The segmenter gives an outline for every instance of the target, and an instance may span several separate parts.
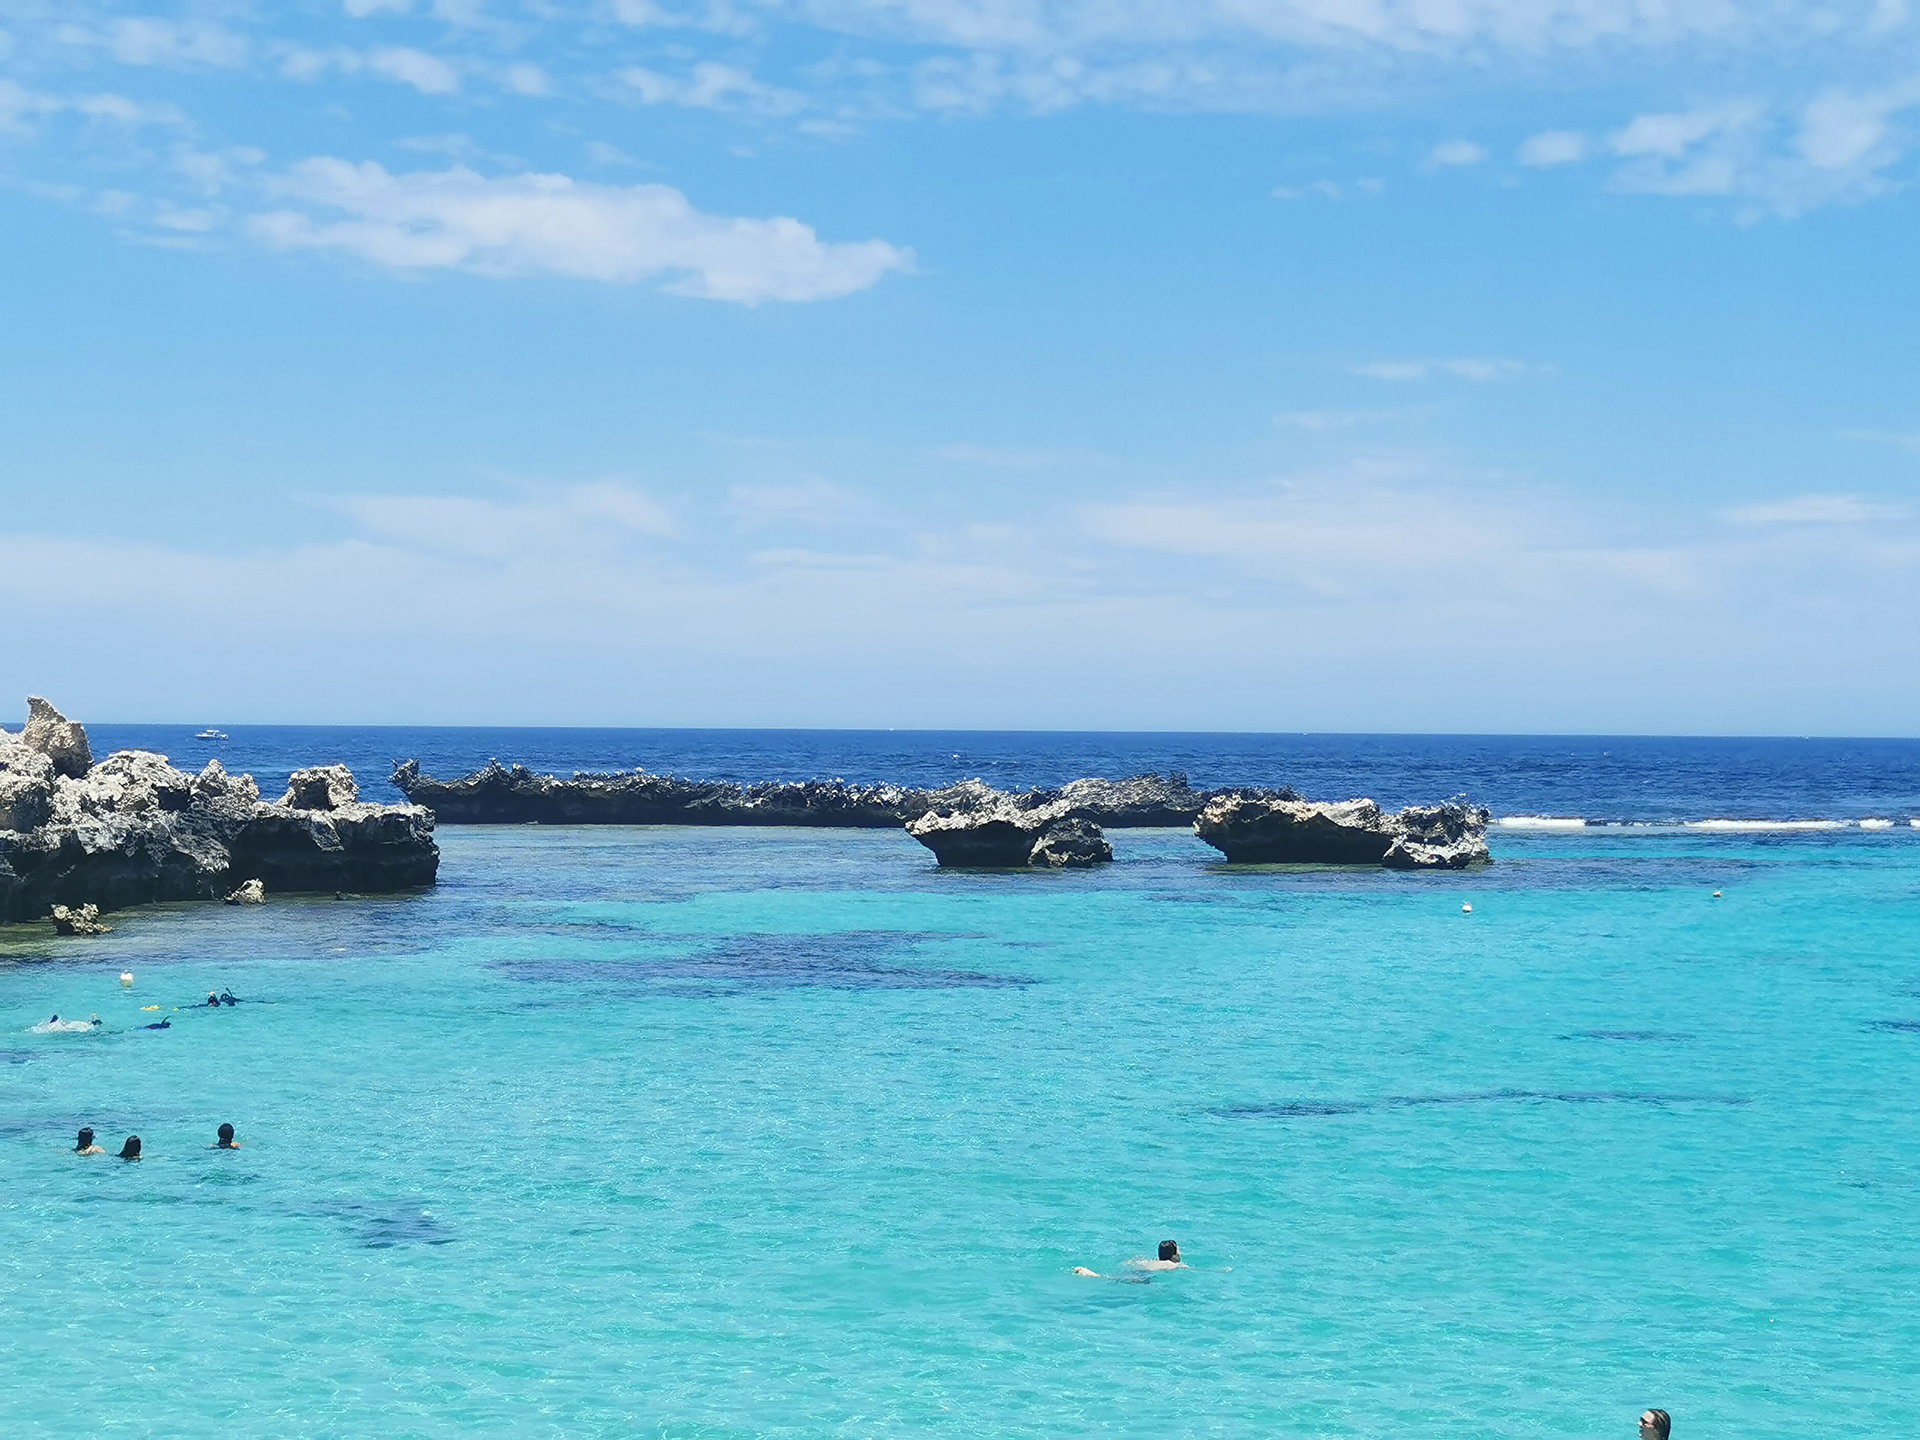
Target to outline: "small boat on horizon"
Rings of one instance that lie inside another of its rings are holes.
[[[197,733],[194,738],[205,740],[225,740],[229,738],[227,734],[213,727],[209,727]]]

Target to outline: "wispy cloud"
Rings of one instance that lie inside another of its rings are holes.
[[[274,193],[294,206],[256,215],[249,226],[256,237],[274,249],[336,252],[400,271],[459,270],[499,278],[537,274],[624,284],[668,275],[672,293],[748,304],[837,298],[870,287],[889,271],[909,269],[911,254],[883,241],[823,243],[812,228],[792,218],[748,219],[707,215],[696,210],[681,192],[665,185],[607,186],[549,174],[522,174],[490,178],[465,168],[394,175],[376,163],[317,158],[300,163],[274,182]]]
[[[1529,137],[1520,146],[1517,158],[1522,165],[1532,167],[1549,167],[1579,162],[1585,158],[1589,149],[1587,138],[1581,132],[1566,130],[1550,130]]]
[[[1870,521],[1900,518],[1906,512],[1900,507],[1866,501],[1857,496],[1840,494],[1809,494],[1781,500],[1731,508],[1721,512],[1723,518],[1740,525],[1859,525]]]
[[[720,110],[744,109],[767,115],[788,115],[802,109],[806,103],[805,96],[796,91],[762,83],[746,70],[718,62],[699,62],[683,77],[670,76],[638,65],[618,70],[616,77],[631,98],[645,105],[672,105],[690,108]]]
[[[1888,445],[1910,453],[1920,454],[1920,431],[1901,432],[1865,429],[1846,429],[1838,432],[1838,438],[1859,442]]]
[[[1437,377],[1453,378],[1482,383],[1517,377],[1536,368],[1518,360],[1469,357],[1440,358],[1387,359],[1357,363],[1350,367],[1353,373],[1372,379],[1391,382],[1415,382]]]
[[[1396,424],[1431,418],[1438,411],[1433,405],[1385,409],[1305,410],[1283,412],[1275,415],[1274,423],[1283,428],[1312,432],[1335,432],[1370,426]]]
[[[1463,167],[1477,165],[1488,159],[1488,153],[1483,146],[1468,140],[1457,139],[1438,144],[1431,150],[1429,158],[1434,165],[1442,167]]]

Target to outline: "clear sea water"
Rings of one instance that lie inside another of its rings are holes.
[[[1468,876],[1229,868],[1181,832],[1115,831],[1116,864],[1085,874],[943,874],[904,833],[445,827],[441,885],[419,896],[135,910],[95,941],[0,931],[0,1426],[4,1436],[1631,1436],[1642,1407],[1671,1409],[1677,1437],[1920,1434],[1920,830],[1699,834],[1664,828],[1495,833],[1495,866]],[[1403,802],[1469,789],[1499,810],[1622,819],[1906,817],[1920,808],[1920,745],[1913,742],[237,730],[220,751],[270,782],[299,762],[346,759],[369,778],[409,753],[443,774],[498,756],[559,770],[638,764],[696,774],[992,779],[1012,785],[1147,768]],[[1135,1284],[1074,1277],[1076,1264],[1111,1274],[1175,1237],[1194,1268]],[[154,743],[185,765],[204,757],[178,730],[96,727],[96,746]],[[111,1148],[137,1131],[149,1157],[138,1166],[67,1153],[84,1122]],[[106,1021],[91,1034],[34,1034],[51,1012]],[[245,1002],[213,1013],[188,1006],[227,985]],[[220,1120],[236,1124],[243,1150],[208,1149]]]

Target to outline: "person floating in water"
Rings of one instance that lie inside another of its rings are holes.
[[[1158,1245],[1157,1259],[1134,1258],[1126,1262],[1130,1268],[1151,1271],[1161,1271],[1188,1268],[1181,1259],[1178,1244],[1173,1240],[1165,1240]]]
[[[91,1127],[83,1127],[78,1131],[77,1141],[74,1153],[78,1155],[102,1155],[106,1153],[103,1148],[94,1143],[95,1134]]]
[[[161,1020],[163,1021],[146,1024],[143,1028],[150,1030],[162,1030],[170,1028],[170,1020]]]
[[[205,1008],[219,1008],[222,1003],[217,993],[210,990],[204,1004]]]
[[[1181,1259],[1177,1242],[1172,1240],[1160,1242],[1157,1259],[1135,1258],[1127,1261],[1126,1266],[1137,1271],[1162,1271],[1189,1268]],[[1077,1266],[1072,1270],[1075,1275],[1087,1278],[1113,1279],[1127,1283],[1149,1283],[1149,1277],[1145,1275],[1107,1277],[1086,1267]]]
[[[223,989],[221,996],[221,1003],[227,1006],[234,1006],[239,1003],[239,999],[233,995],[229,987]]]
[[[1671,1418],[1668,1412],[1663,1409],[1653,1408],[1643,1412],[1639,1419],[1639,1430],[1640,1440],[1670,1440],[1671,1430]]]
[[[240,1146],[235,1139],[235,1129],[231,1123],[222,1123],[218,1128],[215,1149],[237,1150]]]
[[[117,1157],[125,1161],[136,1162],[141,1160],[141,1139],[136,1135],[128,1135]]]

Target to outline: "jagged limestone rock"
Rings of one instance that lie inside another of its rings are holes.
[[[29,718],[20,738],[27,747],[46,755],[60,774],[73,778],[85,777],[92,763],[90,745],[84,728],[78,723],[69,720],[45,699],[35,696],[28,696]]]
[[[1392,868],[1459,868],[1490,860],[1485,841],[1489,812],[1458,800],[1431,807],[1411,807],[1390,816],[1369,798],[1327,803],[1304,800],[1289,788],[1278,791],[1239,791],[1213,797],[1194,823],[1195,833],[1235,863],[1386,865]]]
[[[224,897],[225,903],[231,905],[254,904],[263,904],[265,899],[265,888],[262,881],[257,878],[249,879],[232,892]]]
[[[143,751],[115,752],[77,777],[46,770],[53,758],[25,748],[18,736],[0,736],[0,817],[25,823],[0,829],[0,924],[45,915],[53,905],[112,909],[163,900],[223,898],[253,880],[276,892],[382,892],[434,884],[439,859],[430,812],[420,807],[360,803],[351,773],[338,765],[300,773],[320,780],[290,789],[288,800],[324,800],[326,804],[263,804],[252,776],[229,776],[216,760],[195,776],[173,768],[162,754]]]
[[[111,927],[99,922],[99,906],[89,903],[75,908],[55,904],[51,909],[51,917],[57,934],[68,935],[91,936],[110,933]]]
[[[298,769],[292,772],[288,790],[279,803],[283,806],[299,809],[318,810],[342,809],[356,803],[358,798],[357,783],[348,767],[342,764]]]
[[[1113,847],[1105,840],[1099,825],[1078,817],[1055,821],[1033,845],[1029,858],[1030,865],[1047,868],[1089,868],[1113,861]]]

